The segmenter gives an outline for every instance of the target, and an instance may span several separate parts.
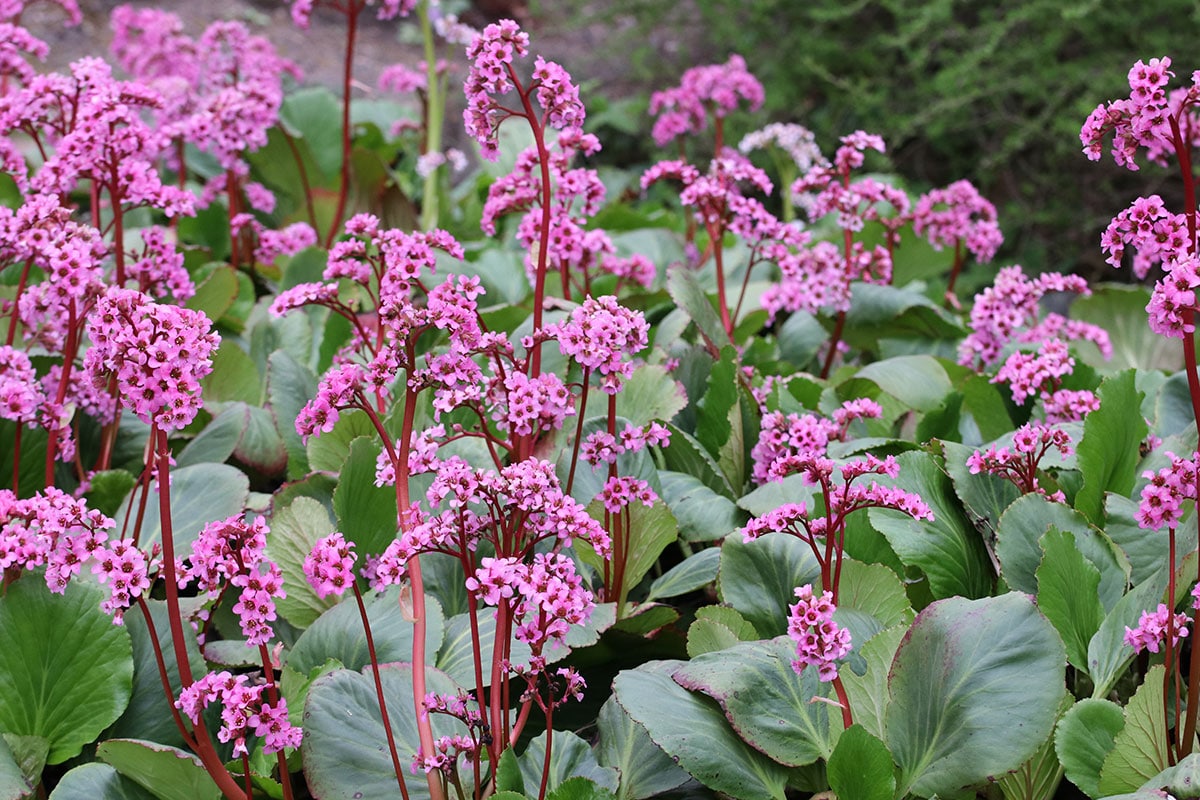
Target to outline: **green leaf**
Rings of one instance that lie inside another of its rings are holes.
[[[789,315],[778,331],[778,340],[781,358],[799,367],[803,367],[811,363],[824,343],[829,339],[829,333],[811,313],[798,311]]]
[[[1105,502],[1105,521],[1104,532],[1124,554],[1131,567],[1130,584],[1139,585],[1169,562],[1169,537],[1161,532],[1148,531],[1140,527],[1136,519],[1139,504],[1137,500],[1109,493]],[[1181,525],[1176,532],[1178,553],[1188,553],[1196,548],[1196,525]]]
[[[1104,380],[1097,391],[1101,407],[1085,416],[1083,436],[1076,448],[1078,466],[1082,474],[1084,484],[1075,497],[1075,507],[1097,525],[1103,524],[1104,495],[1107,491],[1127,497],[1133,490],[1140,458],[1138,449],[1149,431],[1140,411],[1143,395],[1135,389],[1135,371],[1130,369]]]
[[[911,792],[924,796],[956,793],[963,787],[1016,768],[1026,761],[1051,734],[1065,690],[1065,651],[1053,626],[1039,614],[1031,599],[1017,592],[973,601],[957,598],[934,602],[917,616],[896,654],[889,681],[892,700],[886,714],[887,743],[902,773],[900,794]]]
[[[238,294],[238,282],[236,271],[230,266],[222,264],[215,267],[209,274],[196,288],[196,292],[185,304],[186,308],[202,312],[212,321],[219,321],[232,306]]]
[[[680,612],[673,607],[651,602],[643,602],[631,608],[627,608],[623,617],[614,625],[614,629],[639,637],[648,637],[660,630],[674,623],[680,619]]]
[[[24,778],[35,785],[39,782],[46,765],[50,750],[50,744],[48,740],[40,736],[24,736],[8,733],[0,734],[0,740],[8,749],[10,754]]]
[[[986,375],[973,374],[961,384],[960,389],[963,395],[963,409],[969,413],[977,428],[979,442],[990,442],[1012,431],[1014,427],[1005,399],[997,387]]]
[[[664,469],[659,471],[659,479],[662,489],[662,496],[679,524],[679,538],[689,542],[703,542],[723,539],[745,522],[745,515],[733,501],[709,488],[698,478]]]
[[[37,781],[32,781],[26,777],[4,738],[0,737],[0,800],[21,800],[29,795],[34,791]]]
[[[670,678],[668,674],[680,666],[680,662],[648,662],[637,669],[621,671],[613,681],[614,696],[633,721],[645,728],[652,741],[694,777],[709,788],[743,800],[772,800],[783,797],[787,781],[787,772],[784,767],[753,749],[734,733],[718,705],[709,698],[689,692]]]
[[[977,449],[952,442],[944,441],[939,443],[945,458],[946,469],[951,478],[956,495],[972,518],[982,521],[993,534],[998,530],[1000,520],[1005,510],[1022,495],[1020,490],[1011,482],[991,473],[982,472],[972,475],[966,461]]]
[[[524,793],[524,778],[514,750],[511,746],[505,748],[500,757],[496,771],[496,786],[498,790]]]
[[[787,503],[806,503],[812,508],[812,501],[818,489],[807,484],[804,476],[800,474],[792,474],[779,481],[769,481],[743,496],[737,501],[737,505],[756,517],[762,516]]]
[[[856,377],[874,382],[878,387],[911,408],[919,411],[928,412],[936,409],[953,387],[945,370],[937,360],[927,354],[895,357],[871,363],[857,371]]]
[[[247,405],[240,403],[227,405],[190,441],[176,457],[176,469],[203,463],[223,463],[232,456],[243,434],[247,421]]]
[[[92,473],[90,481],[90,487],[85,495],[89,507],[98,510],[111,517],[117,512],[123,499],[132,489],[136,483],[136,477],[124,469],[115,469]]]
[[[305,706],[305,734],[301,750],[307,782],[313,795],[324,800],[359,800],[364,797],[378,798],[398,796],[396,768],[389,752],[373,676],[349,670],[338,670],[312,682]],[[424,776],[414,777],[409,770],[412,755],[419,750],[420,745],[413,705],[413,670],[410,664],[383,664],[379,672],[402,775],[406,782],[409,797],[421,800],[430,796]],[[467,729],[460,721],[443,714],[429,716],[434,736],[467,735]],[[427,691],[454,695],[462,690],[440,671],[430,668],[427,672]]]
[[[1057,796],[1057,791],[1061,783],[1063,771],[1056,754],[1054,740],[1052,736],[1046,740],[1034,755],[1017,770],[998,777],[997,782],[1005,800],[1050,800]],[[1063,700],[1060,710],[1060,717],[1072,706],[1074,699],[1068,695]]]
[[[827,773],[831,789],[840,797],[858,800],[891,800],[895,790],[895,771],[889,751],[882,741],[861,725],[855,724],[842,733],[828,762]]]
[[[249,481],[245,473],[230,465],[207,463],[202,463],[170,470],[170,498],[173,539],[176,552],[184,556],[188,553],[192,543],[206,524],[244,513],[249,499]],[[155,489],[146,504],[140,538],[142,548],[148,550],[152,545],[161,541],[162,534],[159,499],[155,483]],[[117,519],[123,519],[128,512],[136,515],[137,509],[129,509],[131,503],[140,501],[139,492],[135,490],[126,499],[118,513]]]
[[[1002,574],[1009,586],[1030,594],[1037,594],[1036,571],[1042,561],[1040,540],[1051,527],[1072,533],[1077,548],[1097,570],[1100,577],[1099,598],[1105,609],[1111,608],[1123,594],[1126,583],[1126,575],[1117,559],[1115,548],[1100,531],[1092,527],[1080,513],[1061,503],[1055,503],[1038,494],[1027,494],[1015,501],[1002,516],[995,546],[996,555],[1002,566]]]
[[[547,800],[615,800],[616,796],[611,788],[601,785],[588,777],[576,776],[564,781],[547,794]]]
[[[856,282],[851,284],[851,300],[843,339],[852,346],[861,349],[874,349],[881,338],[914,337],[929,339],[957,339],[965,333],[952,316],[919,292],[890,286]]]
[[[372,438],[360,437],[351,442],[348,455],[340,470],[338,485],[334,492],[333,503],[339,530],[356,543],[359,559],[382,553],[397,536],[398,524],[395,488],[389,485],[375,486],[376,464],[381,448]]]
[[[323,178],[322,184],[326,184],[339,174],[342,164],[341,138],[342,134],[340,103],[330,91],[323,87],[309,87],[290,92],[285,97],[280,110],[280,123],[292,136],[303,140],[321,174],[309,177],[313,179]],[[294,164],[289,160],[286,165],[294,171]]]
[[[671,432],[671,444],[663,451],[665,466],[669,470],[692,476],[719,496],[734,500],[737,496],[715,460],[694,437],[673,425],[667,424],[668,428]]]
[[[336,530],[334,522],[327,509],[317,500],[307,497],[297,497],[290,504],[277,510],[273,516],[267,540],[267,554],[280,568],[287,591],[286,597],[275,600],[278,613],[294,626],[301,629],[308,628],[321,614],[338,603],[337,595],[330,595],[323,599],[319,598],[304,574],[303,565],[318,539],[328,536]]]
[[[75,767],[65,774],[50,795],[50,800],[154,800],[155,796],[131,780],[120,775],[115,768],[107,764],[92,762]]]
[[[842,558],[842,571],[838,591],[838,609],[860,611],[876,619],[883,628],[911,622],[913,618],[913,611],[903,584],[898,576],[888,567],[881,564],[866,564],[847,558]]]
[[[687,405],[687,398],[681,387],[662,365],[644,364],[636,368],[617,396],[617,416],[624,418],[636,426],[644,426],[655,420],[668,421]]]
[[[738,403],[738,375],[737,352],[731,344],[721,349],[721,356],[713,365],[709,373],[706,389],[697,404],[696,437],[710,454],[717,456],[733,433],[730,412]],[[740,485],[727,469],[723,469],[726,479],[735,487]]]
[[[130,700],[133,672],[133,664],[129,634],[98,608],[107,593],[97,585],[83,580],[73,581],[63,596],[51,594],[40,574],[28,573],[8,586],[0,601],[0,730],[7,734],[42,737],[49,742],[48,764],[59,764],[77,755],[120,715]]]
[[[309,472],[307,450],[295,428],[295,420],[306,402],[316,394],[317,380],[312,373],[284,351],[278,349],[268,358],[267,381],[267,396],[277,429],[286,449],[288,458],[287,474],[289,479],[299,479]]]
[[[960,595],[967,597],[982,597],[990,592],[992,579],[990,562],[978,533],[955,502],[949,480],[932,456],[926,453],[911,451],[898,456],[899,476],[890,483],[922,497],[934,514],[934,521],[916,520],[900,511],[870,508],[868,514],[871,525],[883,534],[904,565],[920,568],[928,578],[931,591],[938,598]]]
[[[788,637],[779,637],[771,641],[747,643],[696,657],[673,673],[675,681],[686,688],[703,692],[719,702],[734,730],[745,742],[783,764],[794,767],[829,758],[841,725],[840,714],[831,715],[831,685],[820,682],[814,669],[806,669],[797,676],[791,663],[795,656],[795,643]]]
[[[1044,556],[1036,574],[1038,607],[1057,629],[1064,642],[1069,662],[1078,669],[1087,671],[1088,644],[1103,622],[1105,612],[1098,596],[1101,574],[1079,551],[1073,534],[1051,527],[1040,541]]]
[[[684,560],[653,581],[646,599],[647,603],[659,599],[678,597],[700,589],[716,580],[719,566],[720,548],[708,547],[695,553]]]
[[[1124,642],[1124,629],[1136,627],[1142,611],[1156,607],[1167,586],[1166,570],[1161,570],[1145,582],[1138,585],[1118,601],[1105,618],[1099,629],[1089,642],[1088,651],[1088,672],[1095,685],[1094,696],[1101,697],[1107,694],[1121,675],[1135,653]]]
[[[247,467],[264,475],[271,476],[281,475],[285,472],[288,461],[288,453],[276,428],[274,419],[268,410],[257,406],[243,406],[246,414],[246,426],[234,452],[234,456]]]
[[[117,739],[101,743],[97,749],[97,757],[161,800],[220,800],[223,795],[198,758],[180,749],[148,741]]]
[[[251,405],[260,404],[262,397],[262,379],[257,367],[251,358],[239,345],[235,339],[228,338],[222,341],[219,348],[212,358],[212,372],[201,382],[203,399],[207,402],[220,402],[241,401]]]
[[[333,657],[351,670],[360,670],[370,663],[369,652],[358,606],[353,597],[347,596],[338,604],[323,614],[298,638],[287,659],[287,665],[304,675]],[[411,662],[414,625],[400,612],[400,588],[392,587],[386,592],[363,598],[371,628],[378,663]],[[443,620],[440,607],[433,598],[426,596],[426,652],[435,653],[441,644],[443,633]]]
[[[131,699],[121,716],[105,733],[105,738],[133,738],[150,740],[179,747],[184,743],[173,718],[170,702],[164,693],[153,642],[143,614],[131,609],[125,616],[125,626],[131,641],[134,668]],[[181,685],[165,601],[147,600],[159,651],[163,653],[168,678],[174,696],[178,697]],[[194,674],[204,674],[205,666],[191,625],[184,623],[183,630],[188,662]]]
[[[798,538],[782,533],[767,534],[749,543],[744,543],[740,534],[734,532],[722,544],[718,583],[718,592],[722,601],[736,609],[751,623],[761,636],[772,637],[786,633],[789,609],[796,588],[819,581],[820,568],[809,547]]]
[[[1159,663],[1148,670],[1142,684],[1124,709],[1124,727],[1115,735],[1112,749],[1105,758],[1099,777],[1098,790],[1103,796],[1135,790],[1169,766],[1169,761],[1164,702],[1164,667]]]
[[[675,302],[690,318],[695,324],[697,329],[715,354],[721,346],[731,343],[718,314],[698,281],[694,272],[682,266],[676,266],[668,269],[666,286],[668,293]]]
[[[875,737],[885,738],[885,716],[890,703],[890,694],[888,686],[889,672],[897,649],[908,630],[907,626],[897,626],[879,632],[864,643],[853,643],[856,651],[862,658],[867,667],[861,676],[850,670],[842,670],[840,676],[847,693],[856,723],[861,724]]]
[[[633,502],[624,510],[629,514],[622,524],[628,521],[628,527],[624,531],[626,554],[623,583],[617,603],[623,608],[630,590],[637,585],[655,564],[664,549],[678,538],[678,526],[670,510],[664,502],[657,500],[652,507],[647,508],[639,502]],[[575,549],[581,560],[602,572],[603,561],[588,544],[580,541],[575,544]],[[601,501],[595,500],[588,507],[588,514],[603,523],[606,514]]]
[[[585,778],[596,786],[612,791],[616,790],[618,782],[617,772],[609,767],[602,767],[598,762],[589,743],[569,731],[557,731],[553,732],[553,740],[547,789],[550,793],[571,779]],[[533,789],[535,793],[542,782],[547,733],[543,732],[532,739],[517,761],[524,786]]]
[[[672,790],[689,780],[690,776],[653,742],[645,728],[634,721],[611,695],[601,708],[597,718],[599,741],[596,747],[596,757],[599,764],[616,768],[619,776],[618,800],[640,800]]]
[[[348,413],[341,414],[332,431],[311,437],[307,444],[307,452],[311,470],[338,473],[349,457],[351,444],[358,437],[374,437],[378,434],[366,413],[359,410],[355,410]]]
[[[758,639],[757,630],[734,609],[727,606],[707,606],[697,610],[695,620],[688,630],[687,639],[687,650],[689,657],[694,658],[705,653],[714,652],[728,648],[745,641],[752,641]]]
[[[1108,754],[1113,749],[1116,736],[1125,727],[1124,714],[1121,707],[1110,701],[1103,699],[1089,698],[1076,703],[1063,717],[1058,724],[1055,736],[1055,750],[1067,777],[1086,794],[1092,797],[1099,797],[1099,785],[1101,769]]]
[[[1114,284],[1092,285],[1092,295],[1077,297],[1071,304],[1071,318],[1099,325],[1108,332],[1113,348],[1113,358],[1106,362],[1095,349],[1076,346],[1080,351],[1085,362],[1100,369],[1123,369],[1132,368],[1174,371],[1183,367],[1183,353],[1179,340],[1159,336],[1150,329],[1146,321],[1146,307],[1150,299],[1150,292],[1146,287]]]

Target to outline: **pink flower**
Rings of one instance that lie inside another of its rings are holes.
[[[1169,608],[1164,604],[1160,603],[1154,612],[1144,611],[1141,616],[1137,627],[1132,629],[1126,626],[1124,642],[1138,653],[1147,650],[1152,653],[1158,653],[1166,639],[1169,625],[1173,628],[1172,645],[1177,646],[1182,638],[1189,634],[1187,615],[1183,613],[1175,614],[1172,620]]]
[[[833,681],[838,675],[837,662],[851,651],[851,639],[849,631],[840,627],[833,620],[833,614],[836,610],[830,591],[824,591],[820,597],[815,597],[810,583],[794,590],[799,601],[789,607],[788,635],[796,644],[796,658],[792,663],[793,670],[799,675],[808,665],[817,668],[819,679],[823,682]]]
[[[652,133],[657,144],[662,147],[681,135],[704,132],[709,113],[718,118],[724,117],[736,109],[742,99],[747,102],[751,110],[757,110],[763,102],[764,92],[762,85],[747,69],[743,58],[736,54],[731,56],[725,64],[694,67],[684,73],[678,87],[654,93],[651,97],[649,112],[657,117]]]
[[[303,567],[304,574],[320,599],[332,594],[340,597],[353,583],[353,567],[356,559],[353,551],[354,543],[348,543],[340,532],[335,532],[318,540],[304,562]]]

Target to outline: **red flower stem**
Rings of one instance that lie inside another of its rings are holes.
[[[577,424],[570,469],[564,492],[570,496],[578,462],[589,389],[591,369],[585,366],[581,383],[582,387],[580,401],[580,406],[577,412]]]
[[[954,291],[956,282],[964,262],[962,251],[963,239],[956,239],[954,261],[949,279],[945,297],[945,307],[950,308],[954,306],[955,302],[955,295]]]
[[[710,247],[712,248],[715,268],[718,297],[718,308],[724,330],[732,342],[733,336],[733,323],[729,313],[725,281],[725,277],[723,261],[723,242],[724,226],[719,224],[710,225],[706,222],[705,226],[710,238]]]
[[[79,333],[75,302],[71,301],[68,306],[68,333],[63,352],[63,360],[59,384],[55,401],[58,408],[62,407],[70,380],[72,369],[79,345]],[[57,451],[57,435],[53,434],[48,438],[46,455],[44,481],[47,487],[54,485],[54,474]]]
[[[554,705],[552,697],[551,700],[545,707],[546,727],[546,741],[543,762],[543,768],[541,781],[537,800],[544,800],[547,792],[551,761],[553,737],[552,718]]]
[[[31,267],[32,260],[30,259],[25,261],[19,279],[15,295],[12,301],[12,315],[10,319],[6,339],[6,345],[11,347],[15,340],[16,331],[19,319],[18,304],[21,296],[25,288]]]
[[[1194,254],[1197,249],[1197,232],[1195,184],[1190,152],[1181,133],[1177,115],[1168,116],[1171,125],[1173,143],[1184,184],[1185,215],[1189,233],[1189,252]],[[1193,658],[1190,663],[1187,698],[1183,736],[1180,742],[1180,758],[1192,752],[1197,723],[1197,715],[1200,710],[1200,658]],[[1195,423],[1200,432],[1200,374],[1197,369],[1195,336],[1194,332],[1183,338],[1186,374]],[[1195,310],[1190,308],[1183,311],[1184,329],[1194,327]],[[1200,622],[1200,609],[1193,609],[1193,630]],[[1196,495],[1200,497],[1200,471],[1196,479]],[[1200,580],[1200,562],[1198,562],[1198,580]]]
[[[842,712],[843,725],[845,729],[849,729],[853,724],[853,722],[849,699],[839,676],[835,676],[832,682],[840,704]]]
[[[1176,659],[1174,638],[1176,633],[1175,622],[1176,565],[1175,528],[1169,527],[1169,545],[1167,601],[1168,610],[1165,643],[1164,662],[1166,666],[1163,679],[1163,706],[1164,720],[1170,720],[1171,694],[1169,690],[1173,679],[1177,679],[1178,664]],[[1179,731],[1177,724],[1173,731],[1169,729],[1165,732],[1167,736],[1167,756],[1170,766],[1176,762],[1182,744],[1178,738]],[[1175,719],[1179,720],[1179,697],[1175,696]]]
[[[274,708],[279,702],[279,693],[274,677],[275,665],[265,644],[259,644],[260,659],[263,666],[263,673],[267,683],[266,685],[269,701]],[[284,751],[280,749],[276,754],[284,800],[293,800],[294,796],[291,780]]]
[[[538,257],[536,262],[533,315],[533,335],[535,339],[534,349],[530,357],[530,378],[537,378],[541,373],[541,339],[537,337],[542,332],[546,275],[548,267],[548,252],[552,194],[550,182],[549,156],[545,141],[545,130],[533,108],[528,93],[517,88],[524,110],[524,115],[532,131],[538,155],[541,181],[541,219],[539,225]],[[562,269],[564,294],[570,294],[565,262]],[[520,87],[520,82],[510,64],[508,68],[515,86]]]
[[[146,623],[152,648],[163,689],[169,705],[173,719],[186,745],[196,750],[195,739],[187,727],[175,703],[174,693],[170,683],[165,661],[153,620],[144,595],[139,595],[136,601]]]
[[[318,225],[316,216],[312,189],[302,157],[292,136],[281,126],[279,128],[296,164],[297,173],[303,189],[307,215],[311,226],[316,230]]]
[[[496,621],[491,668],[491,678],[489,694],[489,711],[490,725],[493,735],[493,742],[489,750],[489,759],[493,765],[497,764],[508,735],[506,728],[507,716],[502,708],[502,686],[503,680],[504,642],[509,634],[509,606],[507,600],[502,600],[496,611]]]
[[[167,610],[173,648],[182,686],[186,689],[194,683],[186,648],[176,572],[168,476],[170,455],[167,433],[156,424],[151,425],[150,440],[156,444],[157,476],[159,490],[163,564],[162,573],[164,578]],[[229,800],[249,800],[250,794],[244,792],[226,768],[214,748],[202,718],[194,724],[196,752],[206,770]]]
[[[357,585],[352,583],[351,586],[359,611],[364,630],[376,693],[380,708],[381,716],[390,755],[401,795],[405,800],[409,797],[396,745],[383,690],[377,654],[365,605]],[[417,714],[422,714],[423,708]]]
[[[531,709],[534,702],[532,696],[523,703],[511,732],[508,737],[508,742],[510,747],[515,747],[526,724],[530,715]]]
[[[325,242],[325,250],[331,247],[341,225],[346,205],[349,189],[351,165],[351,122],[350,115],[353,60],[357,31],[358,17],[364,7],[360,0],[352,0],[345,9],[348,24],[343,73],[342,124],[342,159],[340,185],[337,204]]]

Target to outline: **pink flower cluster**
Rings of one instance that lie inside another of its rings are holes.
[[[746,134],[738,145],[738,149],[744,154],[773,147],[777,148],[787,155],[801,173],[805,173],[815,166],[827,166],[818,146],[812,131],[801,125],[790,123],[772,123],[756,131]]]
[[[796,659],[791,663],[794,670],[798,675],[807,667],[811,666],[817,669],[820,682],[830,682],[837,678],[838,672],[837,661],[848,654],[852,647],[850,632],[833,622],[833,614],[836,610],[830,591],[823,591],[820,597],[814,596],[812,584],[795,588],[796,603],[789,606],[788,635],[796,644]]]
[[[1180,119],[1185,110],[1200,97],[1200,73],[1193,73],[1191,86],[1168,93],[1166,86],[1175,73],[1170,71],[1171,58],[1151,58],[1148,63],[1138,60],[1128,73],[1129,97],[1098,105],[1087,119],[1080,132],[1083,151],[1091,161],[1099,160],[1103,156],[1105,136],[1113,134],[1112,152],[1115,162],[1131,170],[1137,170],[1136,154],[1139,148],[1146,148],[1149,158],[1156,163],[1165,163],[1168,154],[1173,152],[1173,125],[1194,127],[1194,122]]]
[[[279,566],[265,559],[267,527],[261,517],[248,524],[240,515],[207,524],[193,543],[189,563],[179,565],[178,579],[181,586],[195,579],[199,591],[206,593],[211,600],[219,597],[229,584],[241,590],[233,610],[238,617],[247,646],[266,645],[274,635],[271,624],[276,618],[275,600],[286,597]]]
[[[1150,481],[1142,490],[1136,518],[1140,527],[1149,530],[1160,530],[1164,525],[1173,530],[1184,514],[1184,502],[1196,499],[1196,475],[1197,463],[1200,453],[1195,453],[1191,459],[1177,456],[1167,451],[1166,456],[1172,461],[1170,465],[1157,471],[1145,471],[1142,477]]]
[[[318,540],[303,563],[303,570],[307,580],[316,592],[318,597],[323,599],[331,594],[340,597],[354,582],[353,569],[356,558],[353,551],[354,543],[346,541],[342,533],[334,532]]]
[[[754,464],[751,478],[759,484],[772,479],[773,464],[788,456],[823,455],[829,443],[843,439],[851,423],[858,419],[880,418],[883,409],[871,399],[859,398],[845,402],[835,413],[832,420],[812,414],[784,414],[778,411],[765,413],[762,418],[760,436],[751,453]]]
[[[867,221],[878,221],[893,230],[908,222],[910,204],[906,192],[868,177],[851,182],[851,172],[864,164],[866,150],[872,150],[882,153],[886,150],[883,138],[860,130],[842,137],[832,165],[816,164],[792,184],[790,191],[806,207],[810,220],[815,220],[835,212],[838,226],[844,230],[860,232]],[[891,216],[884,216],[880,210],[884,206],[892,208]]]
[[[1003,241],[994,205],[981,196],[973,184],[966,180],[960,180],[944,188],[932,190],[920,197],[913,211],[914,232],[925,237],[935,249],[964,244],[980,264],[990,262]]]
[[[109,533],[115,526],[114,521],[95,509],[89,509],[85,500],[73,498],[55,487],[49,487],[29,498],[19,498],[10,490],[0,488],[0,571],[33,569],[45,565],[45,581],[53,593],[63,593],[70,579],[80,573],[82,566],[107,550]]]
[[[561,554],[536,554],[529,563],[512,557],[490,559],[483,558],[475,574],[467,579],[467,589],[488,605],[498,605],[503,601],[512,601],[516,639],[528,643],[535,654],[540,654],[546,645],[559,643],[564,639],[571,625],[581,625],[587,622],[594,608],[593,594],[584,588],[571,559]]]
[[[506,117],[514,115],[527,116],[531,126],[540,131],[547,125],[564,132],[577,132],[582,129],[585,113],[577,88],[572,82],[568,73],[559,65],[537,57],[530,86],[522,89],[513,69],[513,59],[528,55],[528,37],[513,20],[503,20],[486,27],[467,47],[467,57],[473,61],[463,88],[467,98],[464,120],[467,134],[479,141],[482,157],[494,161],[498,156],[498,127]],[[515,88],[525,109],[524,113],[511,111],[500,104],[498,97],[506,94]],[[536,100],[542,111],[540,117],[534,118],[529,96],[536,90]]]
[[[1171,618],[1170,609],[1164,604],[1160,603],[1154,612],[1143,611],[1137,626],[1132,629],[1126,625],[1124,639],[1125,644],[1133,648],[1136,654],[1144,650],[1154,653],[1158,653],[1166,640],[1169,627],[1172,631],[1172,646],[1177,646],[1181,640],[1189,634],[1187,614],[1183,613],[1176,614]]]
[[[1056,502],[1066,502],[1065,495],[1060,491],[1049,494],[1041,486],[1037,475],[1041,461],[1052,448],[1062,456],[1069,456],[1073,451],[1073,445],[1068,434],[1064,430],[1046,424],[1028,423],[1017,429],[1013,434],[1011,447],[992,444],[984,451],[976,450],[966,461],[971,474],[987,473],[996,475],[1010,481],[1024,493],[1035,493],[1043,495]]]
[[[602,392],[615,395],[633,372],[634,364],[629,359],[647,346],[649,326],[641,312],[634,311],[621,306],[614,296],[589,297],[582,304],[573,310],[569,319],[559,324],[547,326],[546,334],[557,340],[562,353],[576,361],[587,370],[599,374]]]
[[[1023,405],[1029,398],[1039,398],[1043,401],[1047,422],[1052,423],[1078,421],[1099,407],[1099,399],[1091,391],[1060,389],[1063,378],[1072,373],[1075,363],[1065,342],[1057,337],[1041,343],[1035,352],[1014,352],[1004,362],[990,382],[997,383],[1009,382],[1014,404]]]
[[[740,55],[730,55],[726,63],[694,67],[684,73],[677,87],[655,93],[651,96],[649,114],[658,116],[651,132],[656,142],[660,147],[683,135],[700,133],[704,131],[710,114],[719,119],[734,111],[743,99],[751,110],[757,110],[763,102],[764,92],[762,85],[747,69],[745,61]]]
[[[629,476],[609,477],[605,483],[599,496],[606,511],[611,514],[615,514],[635,502],[639,502],[646,507],[652,507],[659,498],[645,481]]]
[[[234,675],[225,670],[207,674],[182,690],[175,704],[194,724],[198,723],[205,708],[217,700],[222,704],[221,716],[222,724],[218,732],[219,742],[233,742],[232,754],[236,758],[249,754],[247,736],[261,736],[263,753],[270,754],[301,746],[302,730],[289,723],[286,700],[280,697],[276,703],[264,702],[265,685],[251,686],[246,675]]]
[[[157,425],[162,430],[181,429],[191,422],[200,408],[199,382],[212,371],[212,352],[218,345],[218,336],[210,331],[211,323],[203,313],[172,305],[162,305],[152,302],[145,294],[132,290],[113,288],[101,297],[89,321],[88,330],[92,343],[85,356],[84,367],[96,382],[105,382],[110,375],[115,376],[120,398],[144,423]]]
[[[959,346],[959,363],[968,366],[988,367],[997,363],[1010,343],[1039,343],[1054,337],[1065,340],[1086,340],[1094,342],[1104,357],[1111,357],[1112,347],[1107,332],[1099,326],[1067,318],[1055,313],[1042,314],[1039,301],[1050,292],[1073,292],[1087,296],[1091,292],[1082,276],[1044,273],[1032,279],[1027,277],[1018,265],[1002,268],[992,285],[976,296],[970,317],[971,332]]]
[[[594,431],[585,437],[580,448],[580,459],[594,467],[603,464],[614,464],[621,454],[638,452],[647,446],[664,447],[668,445],[670,440],[670,430],[658,422],[651,422],[645,427],[628,424],[615,438],[605,430]]]

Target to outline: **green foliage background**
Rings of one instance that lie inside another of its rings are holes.
[[[1135,60],[1171,55],[1180,86],[1200,64],[1193,59],[1195,34],[1200,30],[1200,4],[1190,0],[1133,3],[1120,0],[1029,0],[999,3],[989,0],[699,0],[674,5],[655,0],[624,0],[597,10],[595,4],[574,0],[580,13],[594,20],[635,19],[625,41],[612,43],[651,86],[666,89],[688,65],[720,61],[733,52],[741,53],[767,90],[766,111],[773,120],[800,122],[814,130],[824,151],[831,152],[838,136],[860,128],[884,136],[895,169],[920,190],[968,177],[997,205],[1008,242],[1001,257],[1035,269],[1075,270],[1113,279],[1098,250],[1099,235],[1114,212],[1138,195],[1160,190],[1169,201],[1176,182],[1154,165],[1133,177],[1107,159],[1101,168],[1086,161],[1078,139],[1080,125],[1096,104],[1129,94],[1125,75]],[[678,47],[662,47],[674,37]]]

